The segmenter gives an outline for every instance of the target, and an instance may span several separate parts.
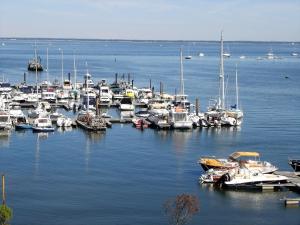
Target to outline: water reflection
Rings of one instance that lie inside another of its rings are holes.
[[[261,210],[265,208],[265,202],[276,201],[277,201],[284,198],[286,194],[285,192],[273,192],[275,191],[268,192],[264,192],[257,190],[228,190],[217,188],[212,184],[199,184],[200,188],[205,190],[209,192],[213,192],[217,194],[220,198],[224,198],[231,206],[232,207],[240,209],[245,208],[243,209],[249,210],[249,208],[252,208],[258,210],[262,209]]]
[[[171,136],[173,148],[175,150],[176,154],[183,154],[181,153],[185,152],[186,146],[188,142],[188,141],[192,136],[194,131],[195,132],[197,131],[195,130],[189,130],[185,131],[177,130],[173,130],[175,131],[171,132]]]
[[[57,132],[61,133],[68,132],[72,131],[74,129],[71,127],[58,127],[57,130]]]
[[[0,147],[9,147],[10,143],[10,139],[11,131],[9,130],[1,130],[0,133]]]
[[[39,132],[41,133],[37,133],[36,138],[36,143],[35,160],[35,176],[38,176],[39,172],[40,156],[40,140],[44,140],[48,138],[49,133],[43,132]]]
[[[282,192],[274,192],[248,191],[242,191],[226,190],[222,190],[216,189],[216,193],[223,198],[226,198],[227,201],[230,201],[231,205],[236,208],[241,208],[248,209],[250,208],[261,209],[265,208],[263,204],[267,201],[273,200],[272,199],[277,201],[282,198],[285,194]],[[246,203],[248,204],[243,204]]]
[[[236,127],[233,126],[229,127],[219,127],[201,128],[200,131],[205,134],[206,134],[207,137],[213,137],[219,135],[227,135],[234,136],[238,135],[241,130],[241,128],[240,126]]]
[[[85,165],[87,173],[89,169],[89,164],[91,152],[91,145],[92,145],[96,143],[100,142],[100,140],[102,140],[105,135],[105,132],[102,131],[94,132],[83,131],[85,135],[86,139],[85,137],[86,142],[85,145]]]

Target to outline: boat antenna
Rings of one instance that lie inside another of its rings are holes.
[[[219,84],[219,108],[220,106],[223,110],[225,107],[225,93],[224,76],[224,68],[223,47],[223,31],[221,31],[221,41],[220,58],[220,67]]]

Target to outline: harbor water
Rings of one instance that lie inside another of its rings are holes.
[[[209,155],[224,157],[237,150],[248,151],[257,151],[261,153],[261,159],[269,161],[283,170],[292,170],[288,164],[288,158],[300,158],[300,121],[299,117],[300,103],[300,58],[291,56],[291,51],[300,50],[300,43],[268,42],[225,42],[224,48],[230,50],[231,57],[225,59],[226,95],[227,106],[235,103],[235,67],[237,63],[240,95],[240,106],[244,112],[243,124],[236,128],[199,128],[188,131],[172,131],[145,129],[143,131],[133,128],[131,124],[115,124],[104,133],[89,133],[80,129],[60,130],[47,134],[40,134],[30,131],[13,131],[0,134],[0,172],[5,174],[7,204],[13,209],[14,215],[11,223],[15,225],[27,224],[60,225],[64,224],[83,225],[167,224],[167,218],[164,214],[163,205],[165,201],[179,194],[188,193],[196,195],[200,202],[200,212],[191,220],[190,224],[229,225],[239,224],[248,225],[300,224],[300,208],[286,208],[280,199],[298,194],[289,191],[271,192],[256,192],[217,190],[210,186],[198,184],[198,178],[203,171],[197,162],[200,156]],[[82,81],[87,69],[95,82],[105,78],[111,84],[114,80],[114,74],[130,74],[136,86],[141,87],[149,86],[149,79],[158,92],[160,82],[164,83],[164,91],[174,94],[179,88],[179,75],[180,71],[179,50],[182,46],[185,55],[193,55],[192,59],[184,61],[184,73],[185,91],[191,102],[199,96],[201,111],[205,111],[210,98],[218,95],[219,63],[219,42],[123,41],[33,39],[0,39],[0,70],[0,80],[8,81],[12,84],[22,83],[25,71],[28,83],[35,84],[35,73],[27,72],[27,63],[33,57],[35,42],[44,67],[46,66],[46,47],[49,51],[49,80],[61,80],[61,59],[63,50],[64,66],[64,79],[70,71],[73,80],[73,53],[77,62],[77,80]],[[278,59],[269,60],[264,57],[271,48]],[[40,82],[48,78],[45,70],[37,76]],[[198,56],[200,52],[205,53],[203,57]],[[240,60],[241,55],[247,56]]]

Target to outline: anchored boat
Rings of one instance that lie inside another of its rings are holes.
[[[220,159],[213,157],[203,157],[199,159],[199,163],[205,171],[210,170],[208,169],[225,170],[232,169],[240,167],[241,168],[245,168],[252,171],[256,171],[264,174],[271,173],[275,172],[278,168],[268,162],[259,160],[260,154],[257,152],[235,152],[230,155],[228,159]]]

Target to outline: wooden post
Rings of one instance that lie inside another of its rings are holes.
[[[3,173],[2,178],[2,204],[5,205],[5,177]]]
[[[199,114],[199,98],[196,98],[196,103],[195,104],[196,110],[195,108],[196,114],[197,117]]]
[[[115,83],[118,83],[118,73],[115,73]]]
[[[163,92],[163,84],[164,83],[160,82],[160,96],[162,96]]]
[[[152,87],[152,80],[150,78],[149,83],[150,83],[149,86],[151,87],[149,87],[151,91]]]

